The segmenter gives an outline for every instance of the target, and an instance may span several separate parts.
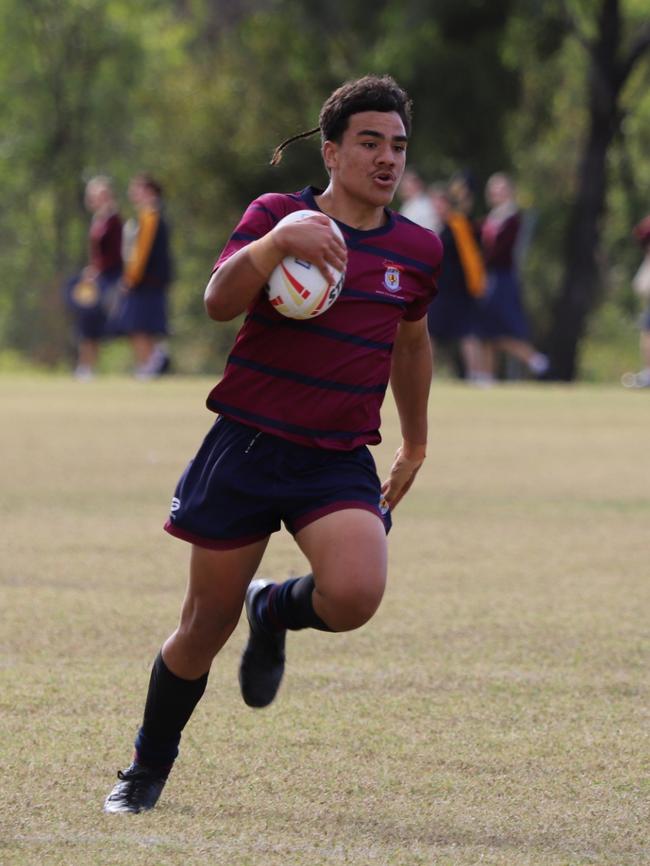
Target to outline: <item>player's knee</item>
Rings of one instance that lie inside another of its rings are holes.
[[[327,620],[329,626],[338,631],[351,630],[360,627],[370,620],[377,610],[383,597],[384,586],[383,581],[368,581],[359,584],[354,582],[332,589],[325,594],[329,616]]]
[[[355,598],[351,604],[349,610],[349,614],[351,622],[350,628],[359,628],[371,619],[377,610],[381,601],[381,595],[373,594],[363,594]]]

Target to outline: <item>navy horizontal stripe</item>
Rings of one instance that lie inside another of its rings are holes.
[[[324,437],[341,440],[354,439],[367,433],[372,433],[376,431],[348,431],[326,430],[301,426],[285,422],[235,407],[208,397],[207,405],[210,409],[219,413],[282,431],[308,437]]]
[[[261,211],[271,216],[274,221],[278,222],[282,217],[258,200],[257,200],[250,205],[253,208]],[[290,198],[298,203],[302,203],[303,201],[300,195],[288,194],[283,196],[283,198]],[[307,204],[306,207],[311,210],[314,209]]]
[[[352,297],[360,298],[366,301],[388,304],[393,306],[397,306],[406,309],[406,301],[402,299],[391,297],[387,295],[375,294],[368,292],[345,288],[341,291],[341,295]]]
[[[254,201],[251,206],[252,209],[259,210],[269,215],[277,222],[279,218],[271,209],[262,204],[258,201]]]
[[[391,249],[385,249],[369,244],[360,243],[355,245],[355,249],[396,263],[412,266],[424,273],[433,275],[436,269],[432,266],[426,263],[398,253]]]
[[[256,322],[269,326],[285,327],[330,338],[335,340],[369,348],[387,351],[392,351],[393,343],[376,341],[322,326],[309,321],[302,320],[298,321],[284,317],[277,320],[258,313],[254,313],[247,317]]]
[[[384,393],[388,385],[361,386],[342,383],[311,376],[270,366],[231,354],[227,363],[253,370],[273,377],[286,379],[317,388],[357,394],[367,394]]]
[[[242,232],[235,231],[231,236],[230,240],[241,241],[241,240],[248,241],[253,241],[259,238],[259,234],[254,234]]]

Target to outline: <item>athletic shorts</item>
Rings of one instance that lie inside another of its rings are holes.
[[[379,516],[388,532],[392,523],[389,510],[380,506],[381,492],[373,456],[365,445],[349,451],[338,451],[307,447],[266,433],[220,415],[207,435],[196,456],[188,465],[177,486],[165,528],[170,534],[202,547],[214,549],[234,549],[258,541],[279,530],[283,524],[292,535],[312,522],[330,513],[351,508],[366,510]]]

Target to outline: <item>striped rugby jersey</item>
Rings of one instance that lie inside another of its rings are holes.
[[[323,314],[312,320],[295,320],[282,316],[271,305],[263,290],[251,304],[226,364],[224,376],[207,397],[207,405],[211,410],[263,431],[308,446],[347,451],[360,445],[380,443],[380,409],[389,380],[393,344],[400,319],[415,321],[423,317],[436,291],[435,280],[442,257],[442,245],[436,234],[387,209],[388,223],[374,230],[360,231],[338,222],[349,251],[344,287],[337,301]],[[283,216],[298,209],[319,209],[313,197],[321,192],[310,187],[297,194],[266,193],[250,204],[215,265],[213,270],[250,242],[268,233]]]

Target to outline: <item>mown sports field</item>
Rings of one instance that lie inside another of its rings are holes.
[[[137,816],[107,816],[100,810],[118,769],[129,763],[152,658],[175,623],[184,587],[188,547],[160,530],[176,480],[212,420],[203,403],[209,381],[177,378],[143,385],[115,377],[84,385],[59,378],[0,377],[2,487],[0,497],[1,669],[0,862],[5,866],[149,866],[223,864],[230,866],[325,866],[331,864],[418,866],[525,866],[644,866],[650,862],[649,649],[650,402],[647,395],[610,387],[513,385],[482,391],[437,382],[432,389],[430,455],[414,489],[395,514],[388,595],[375,619],[360,631],[340,636],[304,632],[288,636],[288,671],[277,702],[265,711],[250,711],[240,699],[235,672],[246,632],[243,621],[212,671],[209,687],[183,738],[181,757],[155,812]],[[284,533],[271,542],[263,572],[273,577],[304,573],[305,562]],[[384,443],[374,452],[384,475],[398,441],[396,414],[389,399],[384,412]]]

